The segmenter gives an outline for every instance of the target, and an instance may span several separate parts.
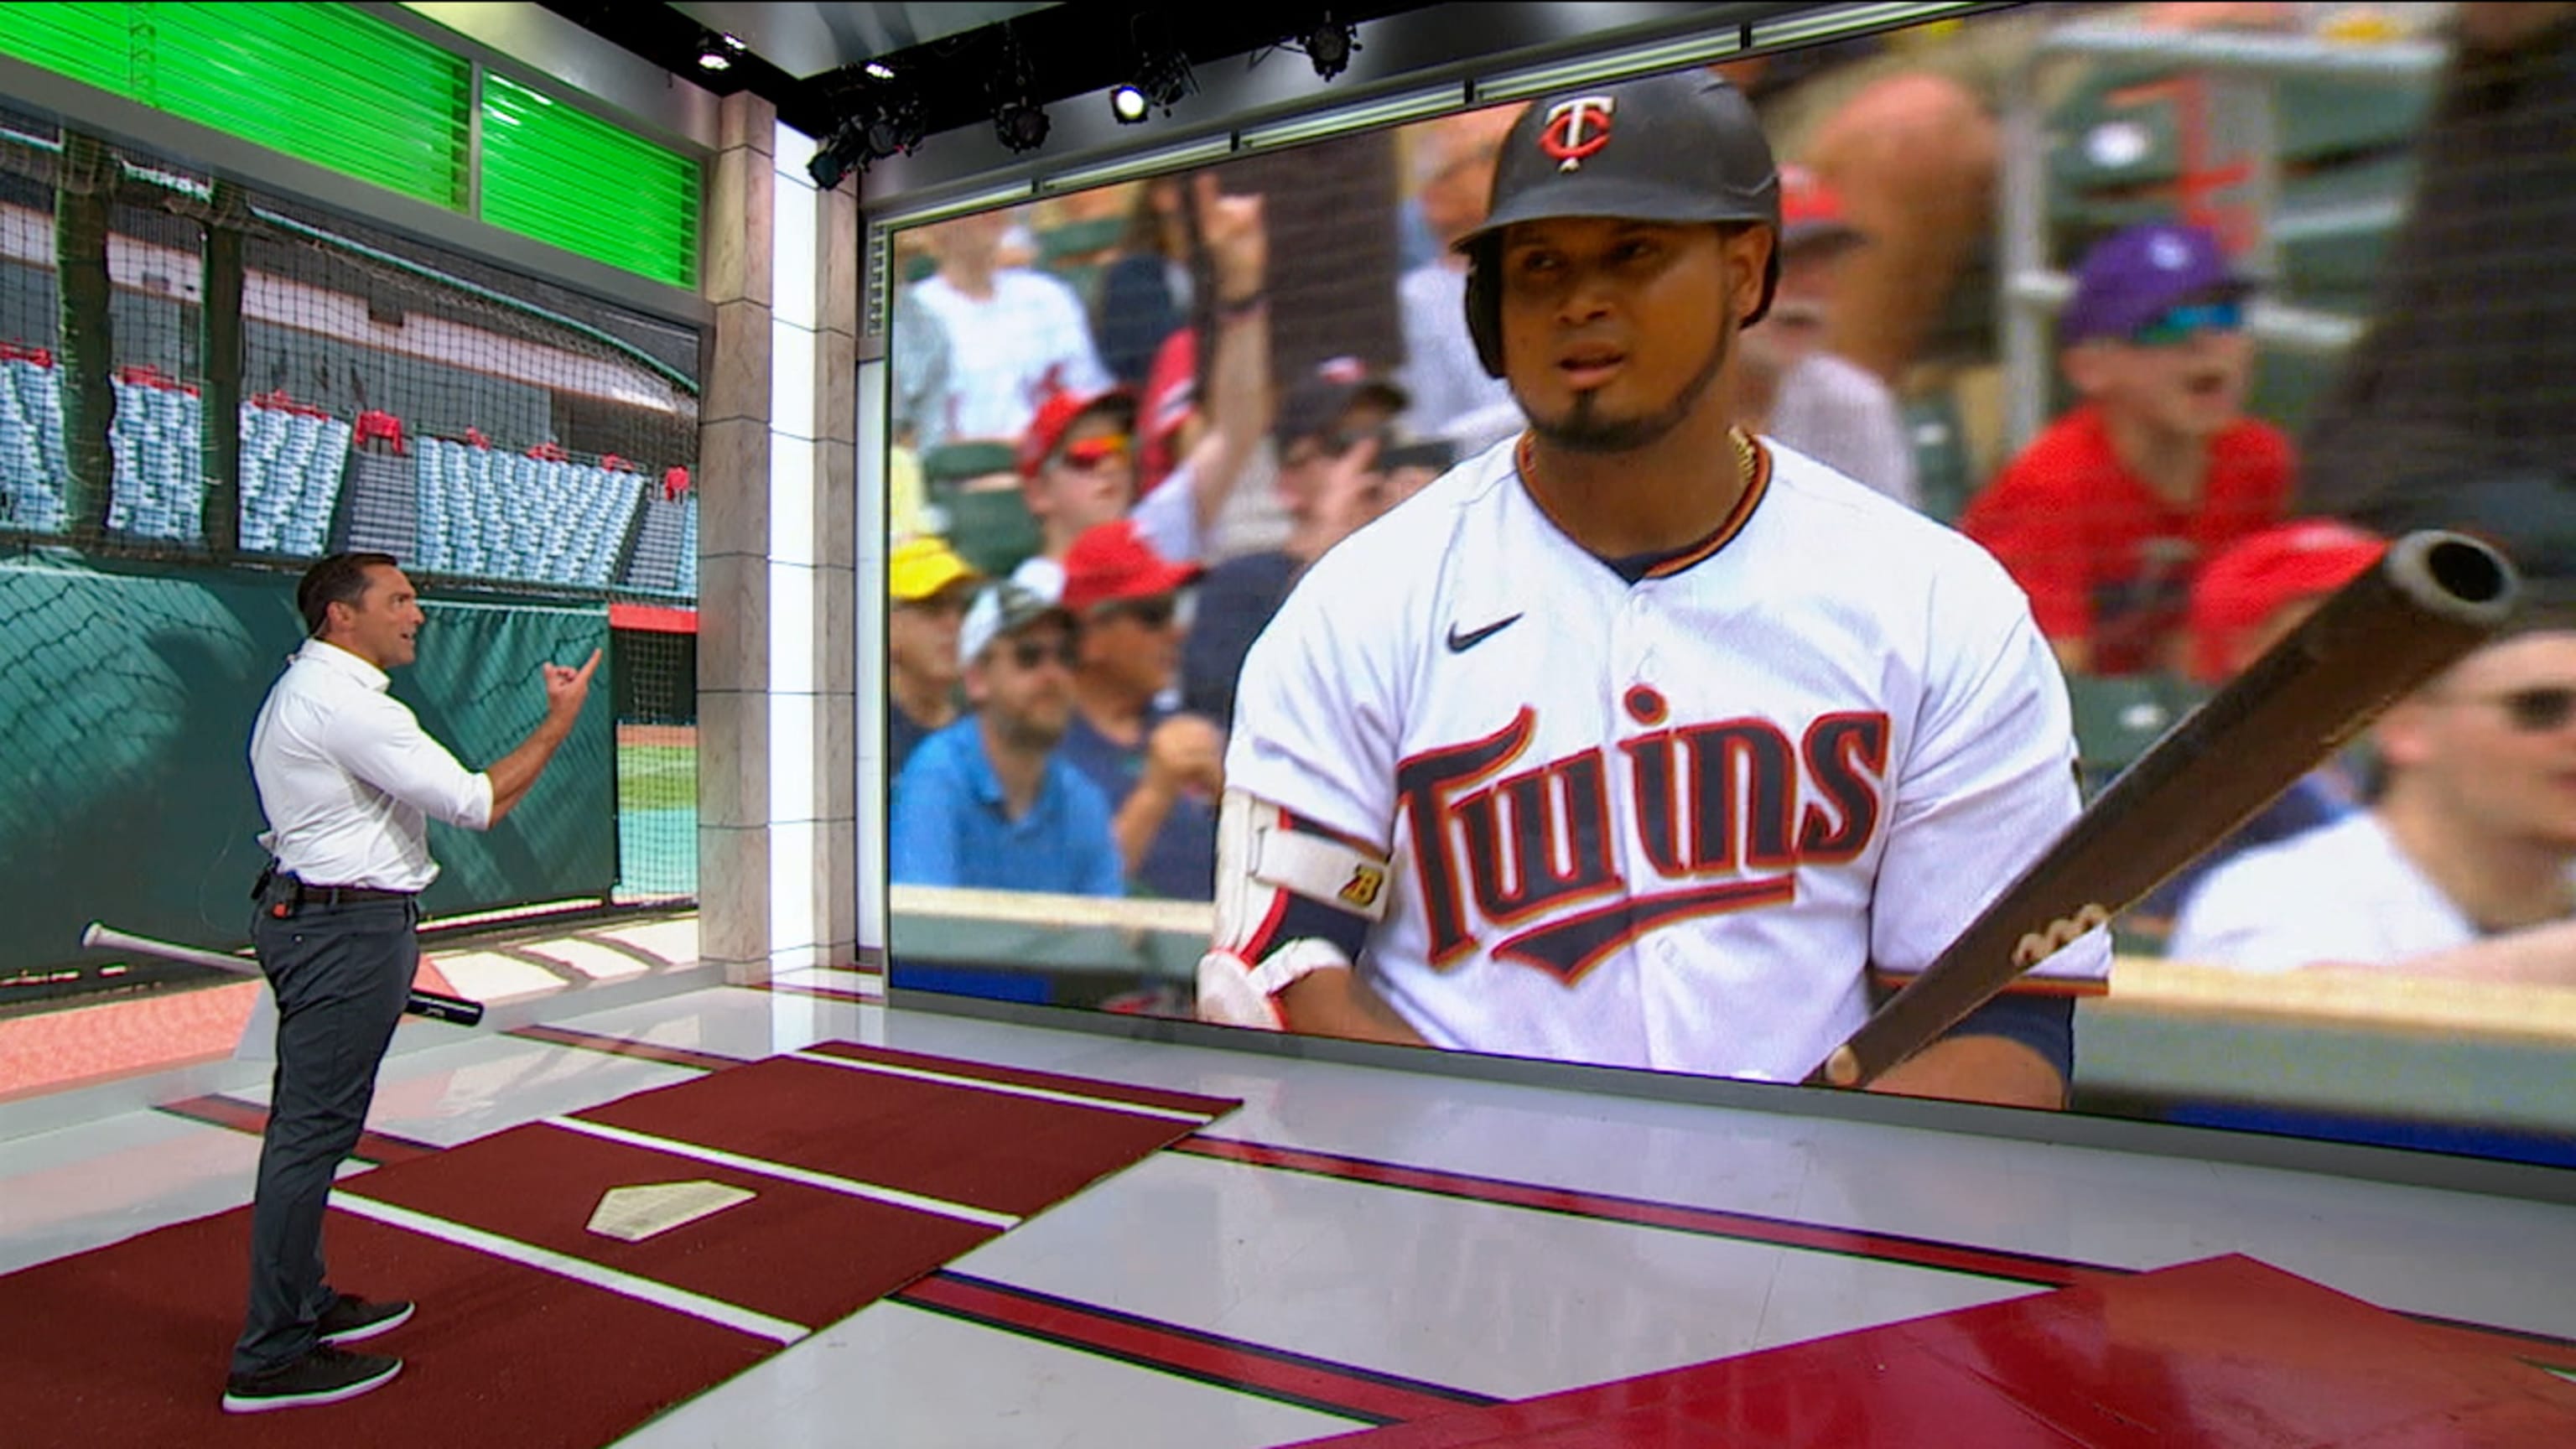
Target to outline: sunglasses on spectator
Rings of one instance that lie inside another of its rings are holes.
[[[1177,614],[1177,600],[1169,594],[1143,599],[1114,601],[1100,605],[1091,614],[1092,620],[1104,622],[1120,618],[1131,619],[1146,629],[1158,630],[1171,626]]]
[[[1086,438],[1069,444],[1063,449],[1062,460],[1066,465],[1078,471],[1090,472],[1127,457],[1132,442],[1126,434],[1116,434]]]
[[[2515,731],[2525,733],[2544,733],[2564,727],[2576,714],[2576,687],[2562,686],[2536,686],[2497,695],[2473,697],[2471,702],[2501,706]]]
[[[1033,639],[1020,639],[1011,642],[1008,651],[1016,667],[1023,671],[1033,671],[1051,661],[1070,669],[1077,665],[1076,648],[1070,639],[1045,640]]]
[[[2242,329],[2245,309],[2241,301],[2230,299],[2178,305],[2132,330],[2129,341],[2139,346],[2158,347],[2179,344],[2204,331],[2233,332]]]

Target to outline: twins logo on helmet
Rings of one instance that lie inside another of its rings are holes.
[[[1560,161],[1560,172],[1579,171],[1582,161],[1602,150],[1609,143],[1616,98],[1605,96],[1586,96],[1555,104],[1547,113],[1546,123],[1540,134],[1539,145],[1547,155]]]

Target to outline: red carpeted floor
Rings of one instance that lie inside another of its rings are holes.
[[[2420,1325],[2242,1256],[2233,1255],[1485,1409],[1474,1409],[1309,1443],[1356,1449],[1908,1449],[1929,1445],[2014,1449],[2560,1449],[2576,1444],[2576,1387],[2460,1335]]]
[[[402,1355],[407,1367],[394,1384],[346,1404],[238,1417],[218,1411],[227,1354],[240,1323],[247,1264],[247,1209],[193,1221],[0,1278],[0,1318],[11,1344],[0,1360],[1,1442],[11,1446],[344,1446],[596,1446],[924,1274],[1001,1230],[1228,1112],[1239,1103],[832,1044],[827,1053],[959,1082],[773,1057],[592,1109],[579,1118],[828,1177],[803,1180],[541,1123],[511,1129],[442,1153],[342,1178],[325,1236],[333,1283],[344,1290],[420,1301],[416,1320],[366,1347]],[[608,1187],[703,1179],[749,1188],[754,1199],[636,1244],[588,1232],[589,1216]],[[620,1291],[442,1237],[480,1233],[627,1276]],[[971,1219],[860,1194],[876,1188],[946,1200]],[[361,1216],[370,1201],[441,1221],[417,1230]]]

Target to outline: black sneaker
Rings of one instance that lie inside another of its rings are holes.
[[[413,1315],[415,1304],[405,1301],[376,1303],[349,1294],[341,1294],[317,1322],[317,1333],[320,1343],[328,1345],[344,1345],[364,1340],[399,1327]]]
[[[283,1368],[256,1375],[230,1375],[221,1408],[231,1414],[334,1403],[353,1398],[392,1380],[403,1366],[398,1358],[350,1352],[324,1345]]]

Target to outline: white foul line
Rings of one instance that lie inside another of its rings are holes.
[[[543,1124],[627,1145],[653,1150],[899,1207],[941,1215],[1004,1231],[1019,1224],[1020,1217],[754,1157],[740,1155],[702,1145],[563,1116],[543,1118]]]
[[[798,1060],[844,1068],[967,1087],[997,1093],[1203,1125],[1213,1120],[1208,1114],[1146,1105],[859,1059],[845,1058],[804,1049],[783,1054]]]
[[[522,1241],[371,1199],[339,1188],[331,1195],[331,1205],[387,1224],[561,1276],[786,1345],[810,1335],[809,1328],[686,1290]]]

